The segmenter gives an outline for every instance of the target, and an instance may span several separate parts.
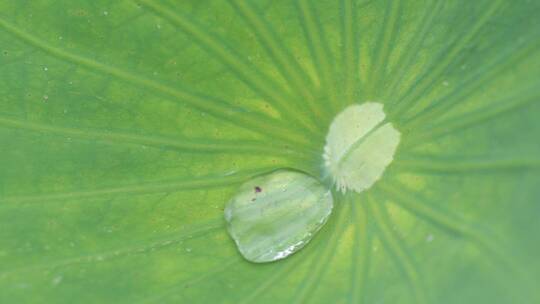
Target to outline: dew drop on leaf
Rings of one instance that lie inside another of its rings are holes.
[[[224,211],[228,231],[243,256],[249,261],[258,263],[269,262],[282,259],[296,252],[306,245],[325,223],[333,208],[333,198],[328,188],[316,179],[302,172],[282,169],[271,173],[253,178],[242,185],[228,203]],[[262,191],[254,191],[254,189],[265,189]]]

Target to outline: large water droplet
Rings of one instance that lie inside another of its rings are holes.
[[[324,154],[326,168],[333,177],[337,187],[343,192],[350,190],[361,192],[371,187],[383,174],[386,168],[391,163],[400,140],[400,134],[391,123],[386,121],[382,103],[368,102],[360,105],[351,105],[336,116],[332,122],[326,138],[326,143]]]
[[[228,224],[228,231],[235,242],[240,252],[247,260],[258,263],[275,261],[287,257],[305,246],[325,223],[333,208],[333,200],[330,191],[320,182],[311,176],[297,171],[287,170],[280,170],[254,178],[240,186],[236,194],[227,205],[225,211],[225,218]]]

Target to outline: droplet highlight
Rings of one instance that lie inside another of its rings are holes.
[[[320,181],[302,172],[282,169],[268,174],[256,177],[240,186],[237,192],[227,205],[225,209],[225,217],[228,231],[243,257],[252,262],[259,263],[270,262],[285,258],[298,251],[309,242],[325,223],[332,211],[333,203],[331,192]]]

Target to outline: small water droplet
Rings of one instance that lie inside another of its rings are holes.
[[[426,242],[432,242],[434,240],[434,236],[431,234],[429,234],[426,238]]]
[[[229,202],[224,211],[228,232],[235,241],[240,252],[247,260],[258,263],[269,262],[285,258],[305,246],[325,223],[333,208],[333,200],[327,188],[316,179],[304,173],[287,170],[279,170],[268,174],[254,178],[240,186],[236,194]],[[254,203],[253,195],[262,195],[264,199]]]

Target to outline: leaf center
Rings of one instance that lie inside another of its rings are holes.
[[[359,193],[371,187],[375,182],[381,178],[387,166],[391,163],[400,140],[400,132],[395,129],[391,123],[385,120],[386,116],[381,103],[371,102],[361,104],[351,105],[336,116],[330,126],[326,139],[326,143],[323,156],[326,170],[332,177],[335,185],[340,191],[345,192],[351,190]]]

